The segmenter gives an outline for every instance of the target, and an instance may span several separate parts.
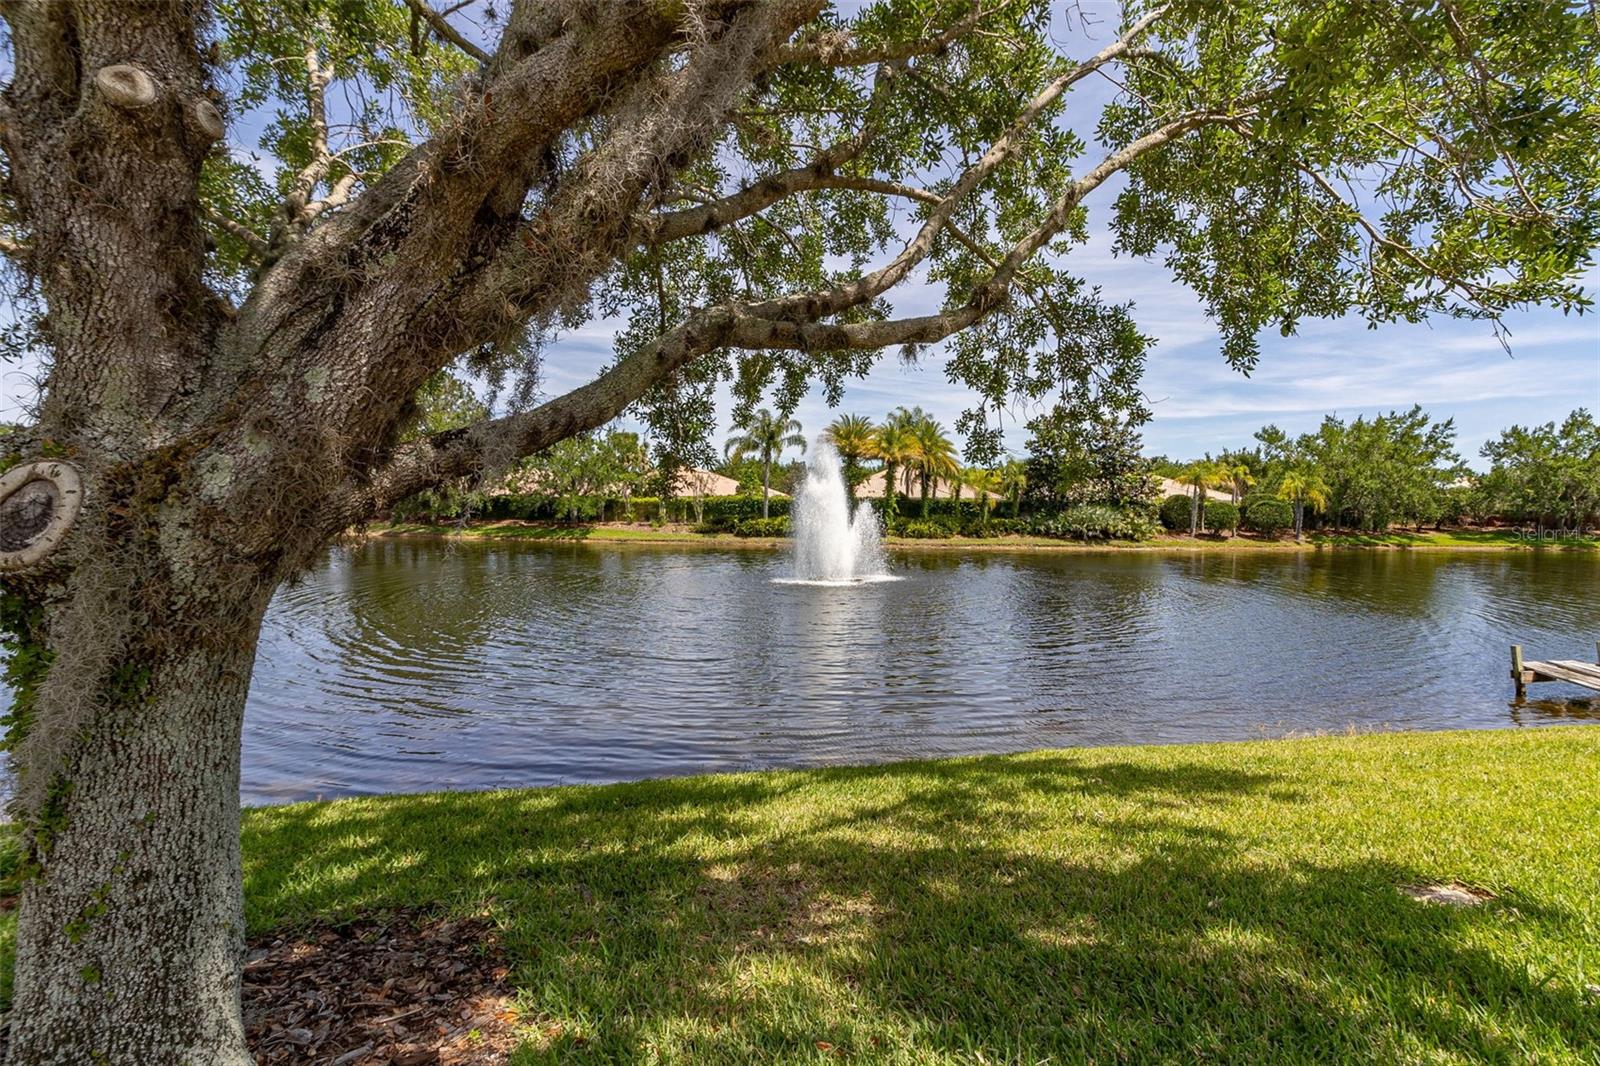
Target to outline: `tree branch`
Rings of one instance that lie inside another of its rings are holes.
[[[470,427],[422,438],[398,447],[389,461],[364,484],[351,484],[341,499],[339,518],[345,525],[384,510],[423,489],[449,479],[481,474],[484,470],[536,452],[574,434],[603,425],[614,418],[651,387],[696,357],[724,345],[732,332],[737,311],[724,305],[695,312],[688,320],[658,337],[654,342],[625,357],[589,383],[532,410],[482,422]]]
[[[900,63],[919,56],[940,54],[996,12],[1014,5],[1014,0],[1002,0],[998,3],[984,3],[980,0],[967,15],[953,23],[943,32],[905,41],[869,46],[856,45],[847,33],[835,31],[824,32],[785,46],[779,50],[778,60],[781,65],[798,64],[837,67],[864,66],[887,63]]]
[[[312,193],[327,174],[334,157],[330,148],[326,101],[326,89],[332,78],[333,69],[322,65],[316,45],[310,44],[305,48],[304,57],[307,70],[307,112],[311,127],[311,159],[295,176],[283,205],[284,227],[278,237],[279,241],[291,239],[293,229],[309,222],[306,209]]]
[[[266,256],[270,246],[268,241],[248,227],[227,216],[212,206],[206,205],[203,209],[208,220],[243,243],[259,256]]]
[[[414,441],[401,447],[366,484],[348,488],[340,510],[347,524],[386,509],[421,490],[453,478],[475,476],[611,420],[650,389],[699,356],[723,347],[803,350],[874,350],[903,344],[936,342],[972,325],[1004,304],[1006,292],[1024,262],[1062,228],[1081,199],[1138,157],[1201,125],[1225,123],[1236,116],[1200,111],[1180,116],[1108,156],[1068,188],[1045,221],[1016,243],[967,303],[935,314],[887,320],[847,323],[770,316],[764,312],[775,306],[816,306],[824,301],[825,292],[798,293],[778,301],[726,303],[692,313],[686,321],[620,361],[590,383],[532,410]]]
[[[444,338],[423,369],[424,376],[465,348],[490,340],[581,289],[612,264],[621,251],[632,246],[631,227],[642,198],[663,175],[707,148],[756,72],[768,65],[771,51],[816,12],[817,0],[787,0],[751,6],[717,37],[691,50],[681,67],[643,84],[615,111],[607,137],[563,174],[536,217],[524,224],[460,285],[451,301],[441,304],[421,328],[441,331]]]
[[[458,48],[482,64],[488,64],[490,55],[460,34],[447,20],[443,15],[436,11],[424,0],[406,0],[408,7],[428,23],[437,36]]]
[[[21,260],[26,258],[31,250],[30,246],[26,243],[4,235],[0,235],[0,254],[12,259]]]
[[[877,298],[904,279],[931,251],[935,237],[948,222],[963,199],[976,190],[985,179],[1012,157],[1017,143],[1036,120],[1074,84],[1124,53],[1166,10],[1165,6],[1156,8],[1135,22],[1122,36],[1095,55],[1047,84],[1022,110],[976,162],[967,168],[926,218],[921,228],[896,258],[874,272],[837,286],[825,293],[778,298],[751,309],[757,317],[788,320],[798,315],[815,320]]]
[[[750,216],[796,192],[825,187],[824,182],[840,180],[834,171],[856,158],[870,142],[882,111],[886,107],[901,67],[887,63],[881,65],[859,131],[818,153],[804,165],[768,177],[740,191],[697,207],[645,217],[637,223],[635,240],[642,244],[656,244],[706,233],[720,225]]]

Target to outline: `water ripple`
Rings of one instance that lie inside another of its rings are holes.
[[[246,719],[244,792],[249,803],[343,794],[622,779],[720,769],[812,765],[1075,744],[1217,739],[1347,728],[1493,726],[1593,719],[1597,714],[1578,689],[1543,685],[1539,700],[1511,707],[1504,648],[1515,640],[1546,657],[1591,657],[1600,620],[1600,561],[1580,555],[1442,555],[1388,552],[1308,554],[907,554],[893,561],[894,581],[835,588],[791,581],[783,553],[379,541],[331,552],[320,567],[278,593],[265,625]]]

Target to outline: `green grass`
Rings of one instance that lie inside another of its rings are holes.
[[[1080,542],[1034,536],[1010,536],[994,538],[955,537],[939,539],[888,537],[886,542],[899,549],[949,549],[1010,551],[1042,549],[1054,551],[1307,551],[1354,548],[1481,550],[1600,550],[1600,539],[1570,537],[1557,540],[1534,541],[1507,530],[1458,530],[1420,533],[1405,532],[1312,534],[1301,544],[1288,537],[1268,541],[1252,537],[1198,537],[1164,535],[1149,541]],[[397,524],[372,528],[376,536],[426,535],[497,541],[658,543],[726,547],[769,548],[787,543],[783,538],[749,538],[726,534],[701,534],[681,525],[658,528],[617,525],[586,525],[564,526],[510,522],[460,525]]]
[[[526,1038],[514,1063],[570,1061],[995,1063],[1159,1061],[1590,1062],[1600,1053],[1600,926],[1600,728],[1383,735],[1209,745],[1076,750],[862,768],[715,776],[610,786],[366,799],[248,811],[244,839],[249,924],[255,932],[405,905],[491,915],[504,930]],[[1454,880],[1492,890],[1498,898],[1470,910],[1415,902],[1396,886]]]
[[[1441,548],[1472,548],[1594,550],[1600,547],[1600,542],[1591,537],[1572,536],[1560,538],[1537,539],[1523,536],[1514,530],[1451,530],[1424,533],[1398,532],[1351,534],[1332,534],[1316,537],[1318,542],[1336,546],[1432,547]]]
[[[606,525],[546,525],[511,523],[458,526],[408,523],[373,528],[378,535],[439,535],[488,540],[573,541],[625,541],[698,543],[720,538],[709,537],[683,529],[662,529]],[[730,540],[744,539],[728,536]]]

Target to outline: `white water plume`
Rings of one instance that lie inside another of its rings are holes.
[[[887,572],[878,517],[872,506],[864,503],[853,508],[843,475],[840,457],[830,444],[820,439],[811,452],[804,480],[797,493],[791,513],[794,548],[794,578],[796,582],[826,584],[851,584],[894,579]]]

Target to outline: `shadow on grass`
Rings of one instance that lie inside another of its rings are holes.
[[[1600,1012],[1569,985],[1553,983],[1491,948],[1509,925],[1523,939],[1570,936],[1571,916],[1515,895],[1469,911],[1426,906],[1403,897],[1395,886],[1426,879],[1357,845],[1324,861],[1289,860],[1251,847],[1251,819],[1226,815],[1233,806],[1266,813],[1309,802],[1278,776],[1198,764],[1089,763],[1054,755],[526,792],[423,797],[259,810],[246,828],[247,892],[254,927],[409,904],[491,912],[503,926],[530,1038],[515,1061],[934,1061],[1137,1061],[1225,1056],[1232,1061],[1578,1058],[1600,1044]]]

